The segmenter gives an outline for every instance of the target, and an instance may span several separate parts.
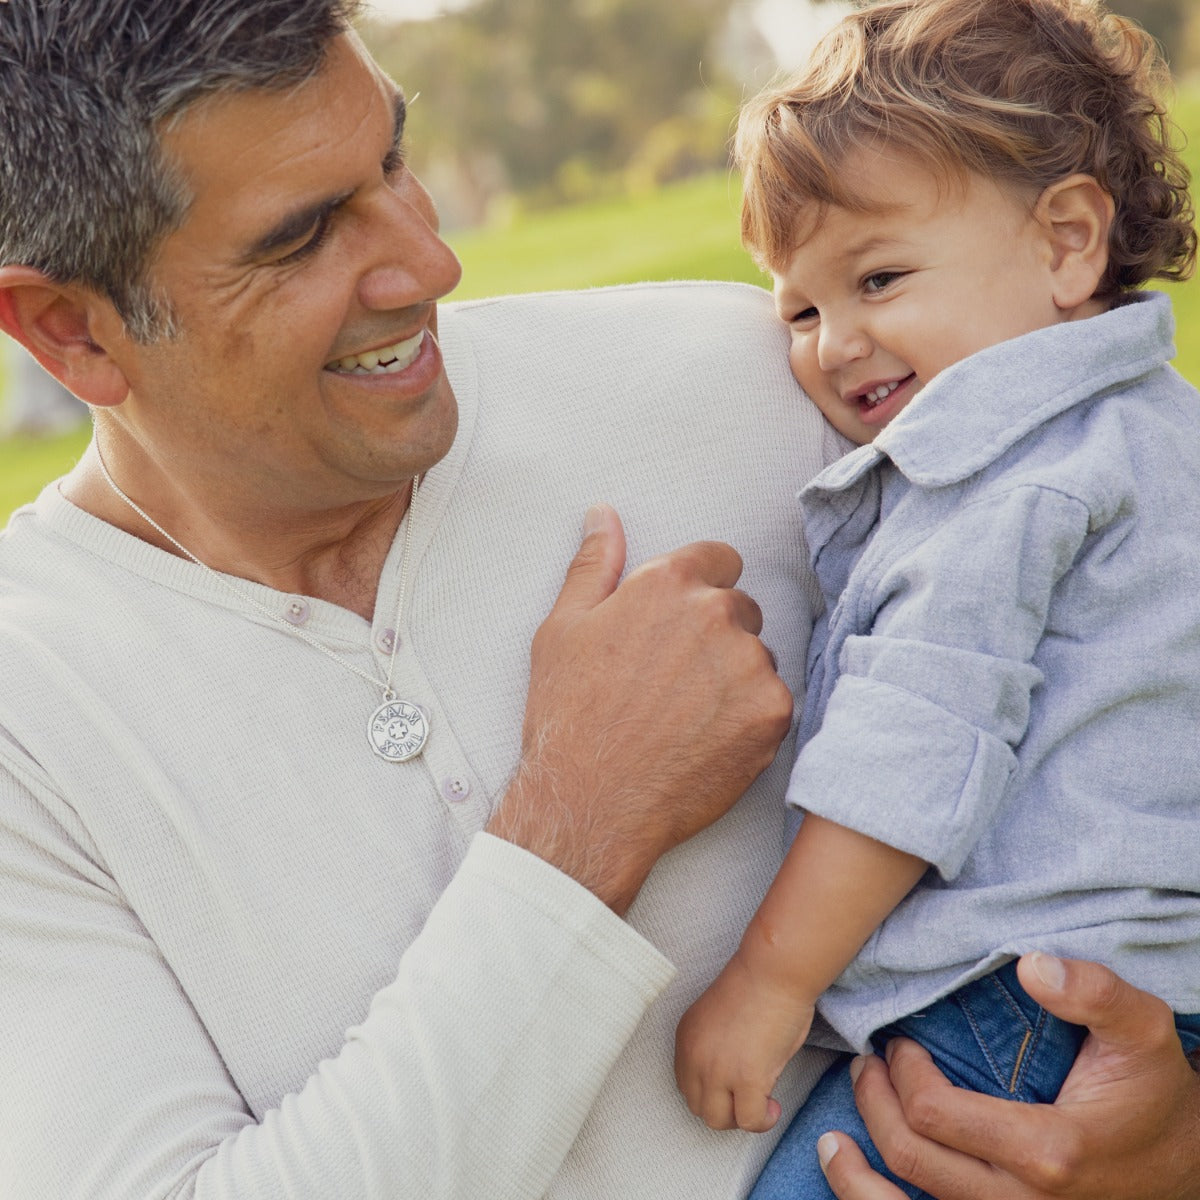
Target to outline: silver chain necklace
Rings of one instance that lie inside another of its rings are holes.
[[[249,591],[206,564],[162,527],[120,488],[112,477],[97,444],[96,452],[102,474],[111,490],[144,521],[188,559],[212,576],[243,601],[344,668],[383,690],[383,702],[372,711],[367,726],[368,743],[376,754],[390,762],[403,762],[416,758],[422,753],[429,735],[430,717],[422,706],[397,698],[392,683],[404,604],[418,491],[417,477],[413,478],[404,544],[401,559],[397,607],[387,674],[385,679],[359,668],[306,631],[291,623],[261,602]]]

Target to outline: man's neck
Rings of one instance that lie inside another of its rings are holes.
[[[194,490],[173,487],[131,497],[168,536],[150,524],[106,481],[95,442],[61,485],[64,496],[76,506],[138,538],[179,557],[192,557],[212,570],[250,580],[282,592],[315,597],[338,605],[372,621],[380,572],[409,503],[410,488],[329,511],[298,514],[274,511],[270,506],[219,505],[201,498]],[[106,462],[117,486],[122,487],[120,472]]]

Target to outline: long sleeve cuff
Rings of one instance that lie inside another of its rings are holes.
[[[1017,759],[1007,743],[920,695],[873,679],[844,675],[839,681],[818,733],[806,744],[793,769],[787,793],[787,802],[926,860],[946,879],[954,879],[981,834],[991,823]]]

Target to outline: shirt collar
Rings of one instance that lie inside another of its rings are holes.
[[[1150,372],[1173,357],[1174,322],[1169,298],[1160,292],[1137,293],[1108,312],[1087,319],[1054,325],[987,348],[941,371],[872,443],[853,451],[818,477],[825,490],[844,488],[886,455],[910,481],[926,487],[958,483],[987,466],[1032,430],[1090,396]]]

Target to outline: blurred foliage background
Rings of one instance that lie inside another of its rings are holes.
[[[366,35],[379,60],[415,99],[410,140],[411,164],[432,190],[449,228],[501,221],[515,208],[527,210],[620,194],[639,195],[659,185],[725,165],[728,137],[741,97],[805,58],[817,35],[853,5],[847,0],[476,0],[435,20],[367,25]],[[1109,8],[1134,18],[1158,38],[1179,77],[1200,64],[1200,5],[1194,0],[1109,0]]]
[[[845,0],[449,0],[453,10],[428,20],[366,20],[362,36],[410,97],[408,160],[435,196],[448,238],[464,262],[464,279],[454,299],[521,291],[603,285],[641,279],[704,277],[766,283],[737,243],[738,182],[728,171],[727,146],[740,99],[806,55],[817,35],[850,6]],[[1139,20],[1163,45],[1177,81],[1174,116],[1191,139],[1188,156],[1194,174],[1200,170],[1200,5],[1194,0],[1110,0],[1109,7]],[[86,441],[86,427],[49,435],[13,430],[0,438],[0,519],[74,462]],[[1180,370],[1200,386],[1200,282],[1168,287],[1176,304]],[[0,352],[0,430],[6,388],[5,355]]]

